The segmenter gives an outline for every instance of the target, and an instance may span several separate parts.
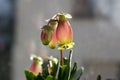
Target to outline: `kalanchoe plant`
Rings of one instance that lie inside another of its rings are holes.
[[[32,65],[30,66],[29,70],[25,70],[26,80],[79,80],[84,70],[84,68],[82,67],[78,68],[76,63],[75,61],[73,66],[71,65],[72,59],[73,50],[72,49],[74,45],[73,38],[73,33],[72,28],[68,20],[69,19],[73,17],[69,14],[62,13],[58,13],[50,19],[49,20],[47,24],[43,26],[41,34],[41,40],[43,44],[43,45],[47,45],[52,49],[58,48],[58,49],[60,52],[60,60],[57,60],[59,59],[53,57],[49,57],[47,65],[45,60],[44,62],[43,59],[41,57],[35,56],[35,55],[31,57],[33,61]],[[68,58],[64,57],[63,52],[63,50],[69,50],[69,56]]]

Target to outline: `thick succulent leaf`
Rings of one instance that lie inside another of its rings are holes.
[[[49,76],[48,70],[49,69],[45,68],[42,73],[42,76],[45,78],[47,78],[48,74]]]
[[[53,76],[49,75],[50,76],[46,76],[48,77],[44,80],[53,80]]]
[[[34,80],[45,80],[45,79],[41,73],[36,77],[36,79]]]
[[[69,74],[65,72],[68,67],[67,65],[62,65],[64,66],[60,66],[58,77],[58,80],[66,80],[64,79],[66,74]]]
[[[36,76],[31,72],[27,70],[24,71],[26,78],[26,80],[35,80]]]
[[[55,76],[57,71],[57,68],[58,64],[56,64],[53,60],[52,63],[52,70],[51,75]]]
[[[73,76],[73,78],[72,76],[70,80],[79,80],[81,76],[82,75],[84,70],[82,66],[81,68],[77,70]]]
[[[63,75],[64,79],[65,80],[69,80],[69,78],[70,68],[67,64],[67,66],[64,72],[64,77]]]
[[[71,67],[72,59],[72,55],[73,51],[71,50],[70,50],[68,62],[67,66],[68,65],[66,72],[68,74],[65,76],[65,80],[69,80],[70,79],[71,71]]]
[[[77,69],[77,63],[75,61],[73,68],[72,68],[70,77],[71,79],[74,75]]]

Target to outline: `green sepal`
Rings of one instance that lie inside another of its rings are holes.
[[[62,14],[58,14],[59,18],[59,20],[66,21],[67,19],[64,14],[60,13]]]

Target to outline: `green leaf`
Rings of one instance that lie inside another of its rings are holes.
[[[58,62],[57,65],[53,60],[52,63],[52,70],[51,75],[55,76],[57,71],[58,66]]]
[[[65,75],[65,80],[69,80],[70,79],[71,69],[72,56],[72,52],[74,51],[70,50],[68,62],[67,67],[65,71],[66,77]]]
[[[75,61],[73,68],[72,68],[70,77],[71,79],[74,75],[77,69],[77,63]]]
[[[53,80],[53,76],[49,75],[50,76],[46,76],[48,77],[44,80]]]
[[[27,70],[24,71],[26,78],[26,80],[35,80],[36,76],[31,72]]]
[[[73,78],[72,76],[70,80],[79,80],[82,74],[83,74],[84,68],[82,66],[81,68],[77,70],[73,76]]]
[[[43,73],[39,73],[39,75],[34,79],[37,80],[45,80],[42,74]]]
[[[67,75],[65,72],[65,71],[67,67],[67,65],[62,65],[64,66],[60,66],[58,77],[58,80],[65,80],[64,77],[65,79],[65,75]]]
[[[49,69],[45,68],[42,73],[42,76],[45,78],[47,78],[48,74],[49,76],[48,70]]]

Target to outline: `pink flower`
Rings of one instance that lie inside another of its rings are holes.
[[[42,43],[45,45],[49,45],[50,48],[54,49],[55,48],[57,43],[56,34],[57,21],[53,19],[52,19],[50,20],[49,20],[48,24],[42,28],[41,39]]]
[[[56,36],[58,41],[60,45],[63,44],[64,44],[72,42],[73,38],[73,32],[71,27],[64,14],[60,14],[62,15],[59,15],[58,28],[57,26],[56,32]]]
[[[47,28],[46,26],[42,28],[44,29],[43,30],[41,34],[41,39],[43,44],[45,45],[49,45],[49,47],[53,49],[58,45],[59,48],[57,48],[62,50],[63,49],[69,49],[73,48],[74,43],[72,42],[73,40],[73,32],[70,24],[68,20],[67,19],[67,18],[71,18],[73,17],[69,14],[59,13],[58,14],[53,17],[53,18],[49,20]]]
[[[51,40],[49,44],[49,46],[52,50],[53,49],[55,48],[57,44],[56,32],[57,24],[58,26],[57,20],[53,19],[52,18],[49,22],[49,24],[53,30],[53,32]]]
[[[53,49],[56,47],[58,40],[57,42],[56,33],[56,29],[55,29],[52,35],[52,38],[49,44],[49,46],[52,50]]]
[[[32,56],[33,63],[31,65],[29,69],[29,71],[30,71],[35,75],[37,76],[39,73],[42,73],[42,67],[43,61],[41,57],[38,57],[34,55],[35,56]]]
[[[58,42],[59,47],[57,48],[60,50],[66,49],[70,49],[73,48],[74,44],[73,39],[73,32],[70,24],[68,20],[67,19],[67,18],[71,18],[73,17],[69,14],[66,14],[62,13],[57,15],[58,17],[57,16],[58,20],[58,25],[56,31],[56,35]]]

